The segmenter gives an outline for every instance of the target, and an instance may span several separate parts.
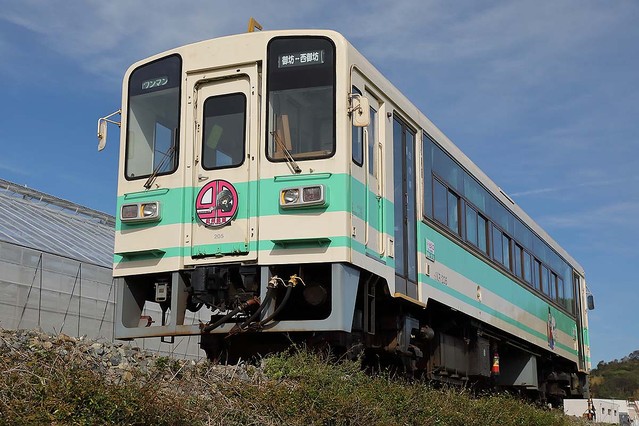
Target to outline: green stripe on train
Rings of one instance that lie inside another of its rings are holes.
[[[294,175],[234,184],[240,197],[246,196],[248,190],[250,194],[260,193],[259,216],[282,215],[301,212],[298,210],[285,211],[279,208],[279,193],[284,188],[321,183],[327,185],[329,205],[323,211],[337,212],[352,210],[347,192],[349,182],[353,199],[353,214],[365,221],[367,216],[365,208],[369,209],[368,217],[370,225],[379,230],[381,218],[372,214],[373,209],[381,204],[386,215],[383,219],[387,231],[393,229],[394,217],[393,203],[383,198],[378,199],[375,194],[367,190],[365,185],[347,174],[335,174],[326,173],[313,175]],[[422,222],[418,222],[419,255],[423,257],[425,250],[425,238],[435,240],[437,248],[437,261],[447,265],[455,264],[454,270],[473,281],[478,281],[486,289],[501,296],[510,303],[543,320],[547,317],[547,312],[549,304],[525,289],[506,276]],[[118,198],[118,210],[123,203],[157,200],[163,204],[162,221],[158,224],[125,225],[117,224],[118,229],[181,223],[183,217],[189,217],[189,222],[195,221],[191,212],[198,186],[183,188],[154,190],[133,194]],[[551,312],[555,317],[557,328],[570,335],[575,324],[573,319],[553,307]],[[353,249],[365,255],[365,247],[356,241],[346,237],[332,237],[329,247],[345,247],[351,244]],[[190,254],[190,248],[173,247],[164,250],[164,257],[182,256]],[[252,243],[249,249],[270,250],[275,249],[275,243],[268,241],[262,241],[258,243]],[[257,197],[249,197],[249,216],[258,209],[256,201]],[[384,258],[389,268],[394,268],[394,258]],[[115,264],[127,260],[117,254],[114,258]],[[181,205],[184,209],[167,209],[166,206]],[[218,244],[208,249],[226,250]],[[231,253],[237,244],[229,243]],[[309,243],[308,248],[317,247],[317,243]],[[304,245],[296,244],[295,248],[304,248]],[[141,260],[143,255],[130,259]],[[361,205],[364,197],[368,205]],[[466,257],[465,261],[459,261],[460,256]]]
[[[423,240],[428,239],[435,243],[435,260],[447,266],[466,278],[477,283],[483,288],[499,296],[512,304],[542,320],[547,320],[549,303],[530,291],[526,289],[495,268],[466,250],[457,244],[425,224],[420,222],[420,228],[418,234]],[[551,314],[555,317],[556,328],[572,336],[576,324],[574,319],[556,308],[551,307]],[[425,241],[419,241],[421,249],[425,245]]]
[[[303,210],[295,209],[284,210],[279,207],[279,196],[282,189],[299,186],[318,184],[324,184],[327,189],[328,206],[319,208],[306,209],[302,211],[350,212],[351,207],[348,203],[349,199],[347,192],[352,180],[349,174],[318,173],[302,175],[284,176],[256,181],[232,183],[238,192],[239,202],[245,202],[247,198],[249,205],[247,210],[241,209],[236,219],[245,219],[249,217],[296,214]],[[201,187],[182,187],[151,190],[128,194],[117,198],[117,211],[119,212],[123,204],[154,201],[159,201],[161,205],[161,222],[136,224],[124,224],[116,217],[116,230],[141,228],[186,223],[197,223],[194,213],[195,198]],[[259,203],[256,195],[259,194]]]
[[[467,296],[439,283],[424,275],[420,275],[420,283],[439,289],[467,304],[483,311],[495,317],[503,320],[529,334],[541,339],[545,339],[544,335],[496,310],[478,302]],[[363,254],[366,248],[360,243],[348,237],[340,236],[329,237],[330,241],[325,247],[347,247],[351,245],[353,249]],[[268,241],[252,242],[249,245],[248,250],[252,251],[257,250],[287,250],[287,247],[279,245],[273,241],[267,240]],[[162,249],[163,253],[162,257],[169,257],[189,255],[189,247],[172,247],[170,248]],[[223,245],[218,244],[214,245],[203,245],[194,247],[194,251],[202,250],[210,253],[215,248],[221,248],[225,251],[232,251],[238,244],[230,243]],[[158,255],[148,254],[143,254],[127,259],[119,255],[114,256],[114,262],[116,263],[149,259],[156,259]],[[300,242],[289,248],[297,250],[301,248],[318,248],[317,242]],[[392,259],[387,257],[386,261],[391,263],[389,267],[393,268]],[[548,306],[542,301],[537,298],[537,302],[543,306]],[[569,352],[574,350],[557,344]],[[534,311],[529,313],[538,316]],[[558,328],[563,329],[559,323]],[[540,317],[543,321],[543,316]]]
[[[546,341],[548,336],[512,318],[497,310],[479,302],[447,286],[436,281],[429,277],[420,274],[420,281],[427,285],[443,292],[463,302],[511,325],[535,337]],[[572,348],[557,342],[555,342],[555,346],[564,350],[574,355],[577,355],[577,351]]]

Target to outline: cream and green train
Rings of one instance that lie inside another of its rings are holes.
[[[477,382],[519,389],[549,401],[586,394],[589,359],[586,288],[583,269],[339,34],[328,30],[250,32],[191,44],[150,57],[131,66],[124,77],[114,269],[117,285],[116,338],[198,335],[209,357],[230,359],[278,349],[290,341],[330,345],[337,350],[362,350],[368,360],[394,359],[411,372],[451,383]],[[146,310],[155,306],[161,317],[151,319]]]

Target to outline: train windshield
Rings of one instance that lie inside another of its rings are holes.
[[[332,156],[335,150],[335,79],[334,46],[328,39],[317,37],[282,37],[271,40],[268,49],[268,100],[267,151],[269,159],[277,161],[291,157],[296,160],[323,158]]]
[[[133,71],[130,77],[128,85],[128,104],[125,172],[127,180],[171,173],[177,168],[177,152],[179,128],[181,57],[173,55],[142,66]]]

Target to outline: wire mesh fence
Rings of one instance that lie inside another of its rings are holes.
[[[85,336],[92,339],[113,341],[113,331],[115,292],[111,269],[106,267],[73,259],[59,255],[36,250],[15,244],[0,241],[0,327],[7,329],[39,329],[48,333],[62,333],[76,337]],[[148,350],[173,357],[199,359],[205,355],[200,349],[198,336],[176,337],[173,343],[162,342],[159,338],[137,339],[129,344]],[[159,311],[150,314],[160,315]]]

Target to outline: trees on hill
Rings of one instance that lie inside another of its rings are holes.
[[[639,349],[620,360],[615,360],[608,363],[601,361],[597,364],[597,368],[591,371],[591,393],[593,397],[598,398],[630,399],[639,400]]]

